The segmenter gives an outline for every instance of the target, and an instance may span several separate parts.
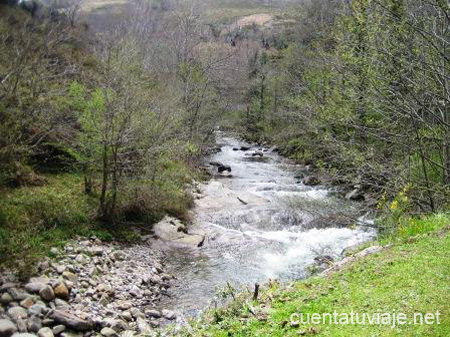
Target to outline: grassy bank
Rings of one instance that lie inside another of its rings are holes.
[[[330,336],[450,336],[450,236],[449,231],[450,217],[446,215],[436,215],[409,221],[408,228],[402,228],[394,241],[387,238],[381,240],[382,244],[390,243],[392,246],[379,253],[367,257],[328,277],[317,276],[307,280],[293,283],[288,288],[274,284],[264,291],[257,302],[252,300],[250,293],[240,295],[227,307],[211,311],[201,321],[194,324],[194,330],[184,332],[188,336],[292,336],[307,335]],[[439,324],[406,324],[393,328],[387,325],[340,325],[330,324],[328,320],[323,324],[311,324],[292,326],[290,320],[291,313],[311,314],[316,313],[350,313],[353,309],[354,313],[392,313],[393,311],[406,314],[408,322],[413,320],[414,313],[433,313],[440,312]]]
[[[90,196],[84,192],[84,180],[81,175],[73,173],[48,174],[41,176],[42,184],[38,186],[0,187],[0,268],[5,267],[17,270],[21,276],[26,277],[33,273],[38,261],[48,255],[51,247],[60,247],[73,237],[95,235],[104,240],[117,240],[129,242],[137,239],[133,229],[134,225],[150,227],[155,222],[168,214],[187,221],[189,208],[194,204],[192,197],[185,186],[194,179],[203,177],[184,163],[169,161],[157,172],[154,180],[140,180],[129,185],[119,203],[119,221],[114,224],[97,221],[99,203],[96,189]]]

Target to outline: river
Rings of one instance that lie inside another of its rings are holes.
[[[298,280],[306,277],[315,257],[326,254],[338,260],[344,248],[372,239],[377,234],[361,220],[361,210],[358,204],[347,201],[331,191],[321,186],[313,187],[305,186],[300,179],[306,174],[304,166],[296,165],[270,149],[254,148],[247,151],[236,150],[246,143],[218,132],[216,139],[222,150],[207,159],[231,166],[232,174],[218,174],[202,187],[201,197],[196,201],[192,230],[206,232],[206,239],[202,247],[194,249],[179,248],[170,251],[165,262],[169,269],[177,278],[167,297],[160,306],[188,315],[194,315],[209,304],[219,288],[224,287],[227,281],[234,285],[252,285],[256,282],[264,283],[272,278],[284,281]],[[361,226],[344,226],[349,220],[359,218]],[[251,155],[256,151],[263,151],[263,157]]]

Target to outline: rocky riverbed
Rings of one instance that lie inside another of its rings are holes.
[[[162,296],[166,296],[173,277],[165,272],[165,266],[160,262],[163,253],[151,247],[145,236],[142,243],[127,248],[114,243],[105,243],[94,236],[87,240],[83,239],[76,240],[65,246],[64,250],[52,248],[51,257],[40,263],[38,276],[31,278],[27,283],[22,283],[11,273],[3,273],[0,277],[0,337],[51,337],[55,336],[66,337],[90,336],[99,334],[106,337],[125,336],[132,336],[137,333],[147,334],[154,328],[159,327],[162,322],[175,320],[176,315],[173,311],[165,309],[160,310],[156,309]]]

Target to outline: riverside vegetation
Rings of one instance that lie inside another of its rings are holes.
[[[187,223],[193,199],[187,188],[193,181],[206,178],[201,159],[214,145],[214,130],[219,126],[239,132],[246,140],[277,145],[282,154],[309,167],[316,173],[307,180],[334,184],[348,197],[377,209],[378,244],[387,248],[326,277],[320,276],[286,286],[273,282],[254,301],[249,294],[226,290],[233,301],[222,308],[212,310],[177,334],[200,336],[276,336],[317,334],[326,336],[373,335],[414,335],[447,336],[450,332],[448,299],[449,267],[450,126],[449,45],[450,5],[442,0],[361,0],[269,1],[263,6],[257,1],[207,1],[199,7],[186,2],[163,0],[105,6],[88,16],[81,0],[47,6],[34,1],[0,3],[0,268],[15,272],[13,285],[2,279],[2,302],[16,323],[1,319],[0,332],[8,337],[17,330],[40,333],[40,337],[52,337],[33,317],[53,312],[57,300],[51,299],[36,316],[25,312],[45,300],[13,292],[18,281],[29,279],[48,256],[52,247],[59,251],[77,237],[93,238],[82,244],[79,253],[98,243],[112,246],[103,250],[101,262],[88,261],[86,270],[122,264],[111,257],[118,244],[136,244],[141,240],[138,228],[149,226],[169,214]],[[340,325],[292,326],[288,317],[295,312],[347,312],[351,311],[442,312],[441,325],[409,325],[400,327]],[[65,287],[75,299],[78,287],[54,265],[47,266],[51,277],[40,283],[53,292]],[[160,269],[141,282],[148,289],[149,303],[170,285]],[[132,330],[149,332],[144,310],[130,318]],[[127,329],[98,322],[96,328],[111,328],[102,332],[111,336]],[[95,304],[111,294],[106,286],[92,292]],[[157,313],[148,310],[147,318],[155,324]],[[86,280],[80,288],[96,288]],[[127,280],[122,292],[129,292]],[[96,254],[86,253],[88,260]]]

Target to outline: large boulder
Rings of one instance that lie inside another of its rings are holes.
[[[87,320],[82,319],[62,310],[54,310],[50,316],[58,323],[64,325],[69,328],[76,331],[89,331],[93,329],[94,325],[93,321],[89,319]]]

